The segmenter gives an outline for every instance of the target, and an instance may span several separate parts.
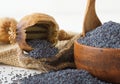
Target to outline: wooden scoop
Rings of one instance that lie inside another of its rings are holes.
[[[95,8],[95,1],[97,0],[87,0],[87,4],[86,11],[83,24],[83,28],[82,35],[85,36],[86,32],[88,32],[92,30],[101,25],[101,23],[96,13]]]
[[[76,41],[75,40],[74,47],[74,58],[75,64],[78,70],[79,69],[84,69],[91,73],[94,76],[102,80],[104,80],[108,82],[110,82],[114,84],[120,84],[120,49],[108,48],[99,48],[85,45],[81,44]],[[96,14],[95,9],[95,0],[88,0],[87,9],[86,8],[86,13],[83,26],[83,30],[82,35],[85,36],[85,33],[90,31],[101,25],[101,23]]]

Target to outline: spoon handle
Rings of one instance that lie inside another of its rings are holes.
[[[85,15],[83,25],[82,35],[85,36],[86,32],[88,32],[92,30],[101,25],[101,22],[98,17],[95,10],[95,1],[97,0],[87,0],[86,12]]]

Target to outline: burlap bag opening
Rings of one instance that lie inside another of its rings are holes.
[[[68,35],[66,36],[70,36],[72,37],[68,39],[67,37],[66,40],[57,41],[59,42],[56,44],[56,46],[59,50],[59,51],[56,55],[49,58],[44,58],[36,59],[24,54],[23,54],[19,57],[19,61],[21,65],[19,66],[26,68],[32,68],[37,69],[43,72],[45,72],[53,70],[59,70],[67,68],[76,68],[74,62],[74,49],[73,51],[74,45],[74,41],[80,37],[80,35],[76,33],[71,33],[69,34],[68,32],[64,32]]]

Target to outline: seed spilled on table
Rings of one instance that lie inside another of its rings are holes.
[[[90,73],[84,70],[70,69],[65,69],[67,70],[62,70],[54,72],[51,72],[39,74],[32,76],[30,74],[28,78],[26,77],[18,81],[20,82],[17,83],[22,84],[112,84],[110,83],[105,83],[105,82],[98,79],[89,74]]]

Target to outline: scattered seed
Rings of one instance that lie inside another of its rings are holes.
[[[18,81],[19,84],[110,84],[112,83],[107,83],[103,81],[101,81],[98,79],[94,77],[86,71],[84,70],[70,69],[65,69],[67,70],[62,70],[55,72],[51,72],[39,74],[33,76],[29,75],[28,78],[26,77]]]

